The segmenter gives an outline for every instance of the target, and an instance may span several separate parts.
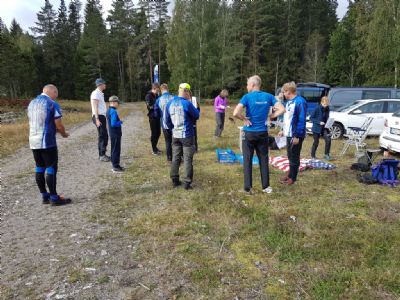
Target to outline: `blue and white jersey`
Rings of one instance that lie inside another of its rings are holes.
[[[252,91],[252,92],[245,94],[241,99],[239,103],[243,105],[246,109],[246,116],[252,124],[251,126],[243,126],[243,131],[260,132],[267,131],[267,125],[266,125],[269,113],[271,107],[275,105],[277,101],[273,95],[262,91]]]
[[[298,95],[291,100],[287,100],[285,107],[286,110],[284,116],[284,135],[287,137],[305,137],[306,131],[306,124],[307,104],[305,99]]]
[[[165,129],[169,129],[165,121],[165,113],[166,109],[165,109],[168,102],[174,98],[174,96],[168,92],[167,92],[163,94],[156,100],[155,107],[156,112],[157,110],[157,115],[160,116],[161,120],[162,128]]]
[[[28,107],[28,115],[30,128],[29,131],[29,140],[31,149],[43,149],[52,148],[57,146],[56,141],[56,132],[57,132],[54,120],[62,117],[62,116],[60,107],[58,103],[52,100],[49,96],[45,94],[41,94],[31,101]]]
[[[196,120],[199,119],[199,112],[192,103],[184,98],[176,96],[167,104],[165,111],[165,121],[168,128],[172,129],[174,139],[175,138],[186,138],[193,137],[194,133],[193,126]]]

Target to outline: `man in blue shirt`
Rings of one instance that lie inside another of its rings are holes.
[[[179,168],[182,155],[183,153],[184,166],[185,174],[183,178],[184,186],[185,190],[192,189],[191,185],[193,178],[193,166],[194,144],[194,132],[193,125],[196,120],[199,119],[199,112],[189,100],[190,92],[190,85],[187,83],[183,83],[179,85],[179,95],[175,97],[167,104],[165,112],[165,121],[167,126],[172,129],[172,161],[170,175],[174,187],[178,187],[181,183],[179,179]]]
[[[306,134],[306,124],[307,104],[305,99],[297,94],[295,82],[290,82],[283,85],[282,90],[287,101],[285,106],[284,123],[284,129],[278,134],[281,136],[286,136],[287,140],[287,154],[289,161],[290,168],[289,170],[289,174],[281,179],[281,183],[289,185],[293,184],[296,180],[300,163],[300,155],[303,141]]]
[[[35,171],[36,182],[42,196],[43,204],[62,205],[70,203],[71,199],[65,198],[57,194],[56,187],[56,178],[58,166],[58,153],[56,141],[56,133],[59,132],[65,139],[69,136],[61,120],[62,116],[60,107],[58,103],[54,101],[58,96],[58,91],[55,85],[49,84],[43,88],[43,93],[31,101],[28,107],[29,129],[29,141],[33,154],[36,166]],[[49,190],[47,193],[46,184]]]
[[[260,90],[261,86],[261,78],[257,75],[248,78],[247,85],[248,93],[244,95],[235,109],[233,115],[237,118],[244,121],[242,142],[244,173],[244,191],[251,194],[252,184],[252,162],[255,149],[259,161],[263,193],[269,193],[273,192],[269,182],[268,149],[268,134],[267,121],[271,107],[274,107],[274,113],[270,114],[270,118],[275,118],[284,112],[284,107],[277,101],[273,95]],[[242,115],[242,108],[246,108],[246,116]]]
[[[165,120],[165,111],[166,106],[170,100],[174,97],[173,95],[169,93],[168,86],[168,85],[164,83],[160,87],[162,95],[157,99],[154,107],[156,115],[160,118],[161,125],[163,132],[164,137],[165,139],[167,159],[168,161],[172,161],[172,130],[167,127]]]

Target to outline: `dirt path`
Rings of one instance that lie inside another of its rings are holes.
[[[110,228],[100,222],[91,222],[87,216],[98,206],[101,193],[119,184],[122,179],[120,174],[112,174],[111,163],[99,162],[97,154],[97,132],[90,122],[70,131],[71,135],[67,140],[58,136],[59,158],[58,191],[73,199],[73,203],[64,207],[54,207],[42,204],[33,175],[34,164],[31,151],[23,148],[16,154],[1,161],[1,211],[2,215],[1,230],[1,274],[0,295],[1,299],[127,299],[131,292],[130,288],[123,286],[133,286],[135,264],[132,253],[139,241],[129,240],[117,234]],[[127,167],[134,159],[133,155],[138,136],[148,135],[148,129],[143,127],[143,114],[139,106],[130,105],[132,112],[124,120],[121,161]]]

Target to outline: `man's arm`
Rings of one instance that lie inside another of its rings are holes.
[[[154,107],[154,103],[152,103],[151,95],[149,94],[148,93],[145,97],[145,100],[148,111],[152,110]]]
[[[96,126],[99,127],[101,126],[101,123],[99,119],[98,110],[99,100],[97,99],[91,99],[91,105],[92,105],[95,118]]]
[[[305,102],[298,104],[295,108],[295,113],[294,117],[296,117],[296,128],[294,133],[293,131],[293,142],[291,142],[295,145],[299,143],[299,137],[301,137],[305,135],[306,119],[307,106]]]
[[[174,127],[172,122],[171,119],[169,111],[169,104],[167,104],[165,108],[164,115],[164,121],[168,128],[171,129]]]
[[[242,115],[242,111],[244,106],[242,105],[244,104],[239,103],[236,107],[233,113],[233,116],[238,119],[243,121],[246,126],[251,126],[252,124],[248,118]]]
[[[60,118],[58,118],[54,120],[56,126],[57,132],[59,132],[62,136],[62,137],[66,138],[69,137],[69,132],[68,134],[65,130],[64,124],[63,126],[62,119]]]
[[[196,107],[190,102],[188,102],[187,109],[189,116],[195,121],[199,119],[200,115],[198,108],[197,110]]]
[[[281,115],[285,112],[285,108],[284,107],[280,102],[276,102],[274,106],[274,111],[270,116],[271,119],[275,118]]]

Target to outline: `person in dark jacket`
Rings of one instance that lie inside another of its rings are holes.
[[[151,138],[152,154],[156,155],[160,155],[161,151],[157,148],[157,144],[160,136],[161,134],[161,127],[160,118],[157,113],[155,109],[155,104],[158,97],[158,95],[160,87],[158,83],[153,83],[152,85],[152,89],[148,92],[145,98],[146,104],[148,110],[149,124],[150,122]]]
[[[313,124],[312,129],[313,137],[314,141],[311,150],[311,155],[312,159],[316,159],[316,151],[319,144],[319,140],[322,135],[325,141],[325,152],[324,159],[330,160],[331,135],[329,130],[324,127],[329,117],[330,110],[329,105],[329,100],[326,96],[321,99],[320,104],[312,111],[310,115],[310,119]]]

